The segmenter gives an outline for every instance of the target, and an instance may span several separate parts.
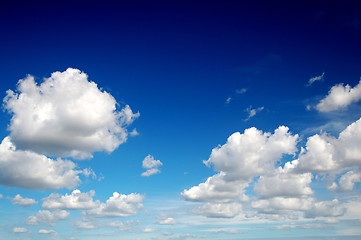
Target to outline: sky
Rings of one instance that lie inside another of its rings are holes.
[[[110,239],[157,239],[161,240],[188,239],[228,240],[233,239],[291,239],[295,240],[328,239],[361,239],[361,5],[359,1],[105,1],[0,1],[0,91],[2,102],[0,118],[0,240],[17,239]]]

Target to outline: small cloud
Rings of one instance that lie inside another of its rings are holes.
[[[17,205],[25,206],[29,206],[33,205],[37,203],[38,202],[33,199],[29,198],[24,198],[20,196],[22,195],[18,194],[13,198],[11,200],[12,204]]]
[[[322,81],[324,78],[324,73],[325,75],[324,71],[321,75],[310,78],[306,86],[311,86],[314,82],[318,81]]]
[[[146,228],[141,231],[145,233],[150,233],[158,231],[155,229],[150,228]]]
[[[264,109],[264,107],[263,106],[258,108],[253,109],[251,104],[246,110],[245,108],[245,112],[249,113],[248,114],[248,117],[243,121],[248,121],[249,119],[253,117],[258,113]]]
[[[13,232],[16,233],[25,233],[29,231],[25,228],[21,228],[15,227],[14,229],[13,227]]]
[[[135,127],[129,134],[129,135],[133,137],[139,135],[139,133],[136,129]]]
[[[176,223],[175,219],[171,217],[159,216],[158,219],[157,223],[161,225],[172,225],[176,224]]]
[[[243,89],[237,89],[235,90],[236,94],[243,94],[247,92],[249,90],[245,88],[241,88]]]
[[[230,103],[232,98],[230,97],[228,97],[225,102],[227,104],[229,104]]]
[[[57,232],[56,231],[51,229],[52,230],[43,229],[39,229],[38,233],[41,234],[56,234]]]
[[[141,176],[145,176],[146,177],[156,174],[160,173],[159,167],[163,165],[163,163],[159,160],[155,160],[153,156],[149,155],[143,160],[142,165],[142,167],[148,170],[146,170],[146,171],[141,174]]]

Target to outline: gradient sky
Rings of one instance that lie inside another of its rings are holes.
[[[76,1],[59,1],[5,2],[0,2],[0,91],[2,95],[0,162],[0,239],[250,239],[361,239],[361,234],[361,31],[361,5],[359,1]]]

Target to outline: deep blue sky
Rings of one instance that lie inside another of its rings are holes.
[[[95,153],[93,160],[76,162],[82,168],[90,167],[99,175],[103,175],[104,179],[100,181],[87,180],[78,188],[85,192],[95,189],[97,197],[104,203],[114,191],[126,194],[136,192],[147,195],[146,201],[155,202],[162,198],[181,201],[174,206],[185,204],[179,193],[203,182],[214,173],[213,168],[208,168],[201,162],[208,159],[214,146],[225,144],[231,134],[254,126],[263,131],[272,132],[280,125],[289,126],[291,133],[301,135],[300,145],[304,145],[308,137],[319,132],[323,126],[328,133],[335,136],[348,125],[360,118],[360,105],[356,104],[339,113],[321,113],[314,110],[305,110],[308,104],[314,105],[326,96],[331,87],[340,83],[349,84],[352,88],[359,82],[361,75],[361,7],[360,1],[100,1],[7,1],[0,1],[0,92],[4,98],[8,89],[15,90],[17,81],[31,73],[39,83],[56,71],[65,71],[68,67],[80,69],[103,90],[109,92],[119,103],[119,110],[128,103],[134,112],[140,112],[140,117],[129,127],[138,129],[139,135],[131,138],[112,153]],[[149,154],[163,162],[161,174],[147,178],[140,177],[142,160]],[[19,194],[39,200],[54,191],[33,191],[3,186],[0,191],[4,196],[1,205],[11,204],[4,197]],[[11,116],[5,110],[0,118],[2,138],[10,134],[7,129]],[[253,109],[264,108],[248,121],[246,110],[251,105]],[[310,87],[306,86],[309,79],[324,73],[324,78]],[[71,193],[69,189],[60,189],[59,194]],[[187,232],[183,226],[176,237]],[[235,92],[241,89],[248,89],[243,95]],[[17,221],[26,221],[18,216]],[[335,124],[326,127],[327,123]]]

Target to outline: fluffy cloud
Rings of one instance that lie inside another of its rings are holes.
[[[334,199],[330,201],[325,201],[315,202],[309,210],[305,212],[304,216],[308,218],[313,218],[322,216],[323,217],[336,217],[345,214],[346,210],[346,208],[342,207],[337,199]]]
[[[252,106],[249,106],[249,107],[245,109],[245,113],[246,112],[248,113],[248,117],[243,121],[248,121],[249,119],[253,117],[258,113],[264,109],[264,107],[263,106],[258,108],[253,109]]]
[[[14,229],[13,227],[13,232],[16,233],[24,233],[28,232],[28,229],[24,228],[20,228],[16,227]]]
[[[308,138],[306,145],[306,149],[303,149],[300,154],[299,159],[294,161],[294,164],[298,164],[297,169],[302,171],[319,172],[327,173],[328,172],[338,173],[352,167],[361,167],[361,150],[359,146],[361,145],[361,119],[360,119],[350,125],[340,133],[338,139],[331,136],[327,136],[326,134],[320,135],[317,134]]]
[[[146,156],[142,163],[142,167],[148,170],[146,170],[146,171],[141,174],[141,176],[145,176],[146,177],[156,174],[160,173],[159,167],[163,165],[163,163],[159,160],[155,160],[153,156],[149,155],[147,156]]]
[[[119,221],[112,221],[107,223],[108,226],[116,228],[121,231],[127,231],[131,229],[132,229],[132,228],[134,224],[134,222],[132,221],[127,221],[123,222]]]
[[[74,223],[74,226],[79,229],[95,229],[99,224],[95,221],[92,219],[88,219],[84,218],[80,220],[76,220]]]
[[[126,128],[140,113],[133,113],[128,105],[119,111],[116,107],[116,100],[108,93],[99,89],[96,83],[88,80],[88,76],[77,69],[68,68],[65,72],[53,72],[50,78],[46,78],[40,85],[36,84],[33,77],[29,75],[24,79],[19,80],[16,93],[8,89],[4,102],[5,109],[13,115],[9,128],[12,140],[19,149],[30,150],[51,156],[70,157],[80,159],[91,158],[93,152],[102,151],[112,152],[122,143],[127,140],[128,132]]]
[[[78,191],[76,188],[70,195],[66,194],[64,196],[58,195],[60,194],[53,193],[48,197],[43,199],[43,202],[42,207],[45,209],[64,209],[71,210],[90,209],[95,208],[100,205],[100,201],[93,201],[93,197],[95,194],[94,190],[87,193],[81,193],[79,189]]]
[[[71,161],[59,159],[55,160],[48,158],[45,156],[30,151],[18,150],[16,148],[9,137],[5,137],[0,145],[0,184],[9,186],[33,189],[46,189],[73,188],[79,184],[80,180],[78,175],[83,172],[80,170],[76,170],[76,165]]]
[[[38,233],[41,234],[56,234],[57,232],[56,231],[51,229],[52,230],[43,229],[39,229]]]
[[[129,216],[136,215],[139,209],[143,207],[141,203],[144,198],[144,195],[132,193],[128,195],[121,194],[114,192],[112,197],[111,197],[104,203],[99,204],[97,207],[90,209],[86,211],[86,215],[97,217],[125,217]]]
[[[51,212],[47,210],[40,210],[35,216],[31,216],[27,218],[26,223],[29,225],[48,225],[52,226],[57,222],[61,220],[65,220],[69,218],[70,217],[70,213],[64,210],[57,210],[53,212]]]
[[[18,194],[12,199],[11,198],[11,202],[16,205],[26,206],[30,206],[35,204],[38,202],[33,199],[29,198],[24,198],[20,196],[22,195]]]
[[[348,83],[345,87],[343,84],[336,85],[332,87],[327,96],[323,99],[317,104],[316,109],[321,112],[328,112],[338,110],[346,107],[355,102],[357,102],[361,100],[361,80],[356,86],[352,88]]]
[[[273,134],[269,133],[265,133],[253,127],[245,130],[243,134],[237,132],[233,134],[228,138],[227,143],[222,146],[213,149],[209,159],[204,162],[207,166],[213,165],[214,169],[220,172],[225,172],[225,180],[235,180],[242,179],[247,181],[251,180],[252,177],[261,175],[273,169],[276,162],[280,160],[283,154],[294,154],[297,149],[296,144],[298,139],[298,135],[292,135],[287,127],[283,126],[279,126]]]
[[[310,78],[308,82],[307,86],[311,86],[314,82],[318,81],[322,81],[324,77],[324,73],[325,75],[324,71],[321,75]]]

